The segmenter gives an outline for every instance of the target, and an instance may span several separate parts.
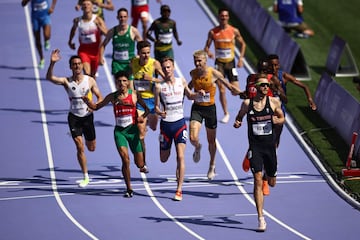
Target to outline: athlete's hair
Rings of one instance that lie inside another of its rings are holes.
[[[149,41],[143,40],[144,41],[139,41],[137,44],[137,51],[139,51],[144,48],[146,47],[150,47],[151,49],[151,43]]]
[[[80,59],[81,61],[82,62],[81,58],[79,57],[81,56],[75,55],[74,55],[70,57],[69,61],[69,65],[71,68],[72,62],[74,59]]]
[[[122,71],[118,71],[117,74],[116,72],[114,76],[115,80],[121,77],[126,77],[128,80],[130,75],[128,71],[126,71],[120,70]]]
[[[271,60],[275,59],[279,60],[279,56],[275,54],[271,54],[267,56],[267,60]]]
[[[117,13],[117,17],[120,13],[121,11],[122,13],[122,11],[127,13],[128,16],[128,10],[126,8],[122,7],[123,8],[118,9]]]
[[[207,60],[207,53],[203,50],[197,50],[193,53],[193,57],[198,57],[202,56],[206,58]]]
[[[220,8],[218,11],[218,15],[219,15],[224,11],[228,12],[229,14],[229,10],[227,8],[223,7],[224,8]]]
[[[170,57],[166,56],[161,59],[161,64],[162,64],[167,61],[171,61],[174,65],[174,59]]]
[[[256,73],[255,79],[255,83],[258,83],[259,79],[266,79],[268,83],[269,81],[267,77],[267,74],[263,73],[258,73],[257,75]]]

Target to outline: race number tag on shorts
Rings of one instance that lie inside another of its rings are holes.
[[[201,95],[196,98],[195,101],[196,102],[200,102],[198,103],[205,102],[210,102],[210,93],[206,93],[204,94],[206,95],[202,96]]]
[[[119,61],[124,60],[129,60],[129,52],[127,51],[115,51],[114,54],[114,59]]]
[[[272,134],[272,128],[271,121],[267,121],[265,122],[259,122],[252,125],[253,134],[256,135],[260,136],[263,135],[268,135]]]
[[[130,115],[125,115],[127,116],[116,117],[116,125],[124,128],[132,124],[132,116]]]
[[[231,58],[231,49],[216,49],[216,58]]]

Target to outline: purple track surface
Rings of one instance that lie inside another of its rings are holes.
[[[133,185],[136,195],[131,199],[123,198],[124,184],[121,174],[120,159],[115,148],[112,135],[114,119],[111,107],[107,107],[95,113],[97,136],[97,150],[93,153],[87,152],[89,172],[93,182],[85,189],[78,189],[76,182],[81,176],[75,153],[75,147],[68,134],[67,117],[68,101],[64,89],[45,80],[46,70],[37,69],[38,56],[33,43],[26,12],[17,0],[2,0],[0,4],[0,18],[6,28],[1,38],[0,61],[1,82],[0,97],[1,164],[0,173],[0,239],[150,239],[301,239],[360,239],[360,212],[354,208],[335,193],[287,128],[283,132],[281,144],[278,150],[279,164],[278,184],[265,199],[265,210],[268,227],[265,233],[256,233],[257,219],[252,194],[253,187],[251,174],[242,172],[241,163],[247,146],[246,125],[236,131],[231,125],[241,103],[240,99],[227,95],[232,120],[226,125],[219,123],[217,138],[218,144],[216,176],[213,181],[207,181],[208,155],[204,126],[199,137],[203,145],[201,161],[196,165],[192,160],[193,147],[188,143],[186,151],[186,171],[182,202],[175,202],[171,200],[175,192],[175,150],[166,165],[159,161],[158,132],[147,131],[147,158],[150,174],[140,174],[132,162],[131,168]],[[197,1],[168,1],[162,1],[172,7],[172,16],[177,22],[183,46],[175,46],[175,57],[181,74],[189,79],[189,72],[193,67],[192,54],[194,50],[203,48],[208,31],[213,25]],[[52,20],[52,48],[60,48],[63,59],[55,66],[55,74],[59,76],[69,75],[68,57],[74,53],[67,45],[72,18],[81,14],[73,9],[76,1],[58,1]],[[111,59],[106,57],[107,65],[99,68],[99,87],[104,95],[110,92],[113,87],[108,74]],[[108,28],[116,24],[116,11],[105,13]],[[159,5],[151,0],[151,16],[159,17]],[[129,9],[131,1],[114,1],[116,10],[123,5]],[[240,81],[242,88],[248,72],[239,68]],[[191,103],[186,100],[185,117],[189,117]],[[218,116],[222,118],[222,111],[218,106]],[[50,53],[46,51],[47,68]],[[105,51],[110,55],[111,43]]]

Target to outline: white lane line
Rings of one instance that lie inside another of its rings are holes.
[[[24,8],[24,10],[29,40],[32,58],[34,70],[34,74],[36,79],[36,83],[39,103],[41,112],[42,125],[44,134],[44,138],[46,147],[50,175],[51,181],[51,186],[53,190],[53,193],[58,204],[61,209],[65,214],[74,224],[76,226],[89,237],[92,239],[98,239],[78,222],[71,214],[65,206],[57,190],[57,186],[56,177],[54,169],[54,163],[52,155],[51,146],[47,124],[44,101],[41,84],[38,67],[37,58],[36,59],[37,54],[35,50],[34,38],[33,35],[30,14],[28,4]]]

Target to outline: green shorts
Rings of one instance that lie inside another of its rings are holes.
[[[114,133],[114,137],[115,143],[118,148],[121,147],[130,147],[132,153],[144,152],[143,151],[142,145],[140,140],[139,131],[137,125],[131,125],[125,128],[124,128],[117,126],[115,126]]]
[[[174,53],[172,48],[169,49],[164,51],[155,50],[154,52],[155,58],[155,59],[159,61],[160,63],[164,57],[169,57],[173,59],[174,59]]]
[[[112,62],[112,74],[114,75],[118,72],[120,71],[124,71],[128,73],[129,73],[130,78],[128,79],[131,80],[132,80],[132,74],[130,74],[131,72],[131,68],[130,63],[121,63],[114,60]]]

